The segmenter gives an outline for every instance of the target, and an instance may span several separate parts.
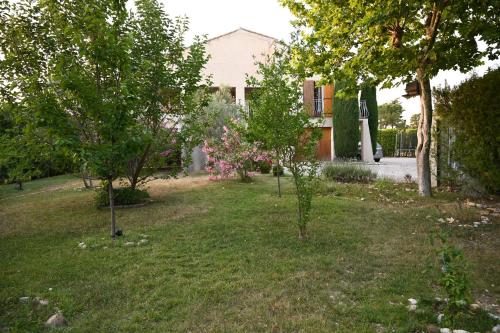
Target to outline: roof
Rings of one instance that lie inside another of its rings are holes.
[[[207,42],[223,37],[234,33],[241,30],[252,34],[258,35],[265,38],[271,39],[275,41],[279,40],[275,38],[270,36],[255,32],[241,27],[239,27],[239,28],[224,34],[208,39]]]

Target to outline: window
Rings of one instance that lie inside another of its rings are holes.
[[[314,91],[314,116],[317,117],[321,117],[323,112],[323,91],[321,86],[316,86],[315,84]]]

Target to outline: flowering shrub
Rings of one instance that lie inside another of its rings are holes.
[[[238,128],[237,123],[233,120],[229,126],[224,126],[220,143],[213,140],[205,140],[204,145],[202,150],[207,154],[208,160],[206,171],[210,173],[210,180],[227,179],[235,173],[244,181],[249,181],[253,175],[250,171],[254,162],[265,161],[269,160],[267,154],[261,151],[259,143],[250,143],[244,140],[240,133],[242,130]]]

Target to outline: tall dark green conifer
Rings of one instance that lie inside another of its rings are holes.
[[[356,157],[358,153],[358,143],[360,139],[359,122],[359,110],[358,101],[356,96],[345,91],[350,85],[345,81],[337,81],[335,84],[335,92],[333,108],[333,123],[335,156],[339,158],[349,158]]]

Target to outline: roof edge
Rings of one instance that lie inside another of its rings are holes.
[[[209,42],[216,39],[232,34],[240,30],[257,35],[270,39],[275,40],[273,41],[278,41],[278,39],[267,35],[250,30],[242,27],[240,27],[236,29],[226,33],[207,39],[207,42]]]

